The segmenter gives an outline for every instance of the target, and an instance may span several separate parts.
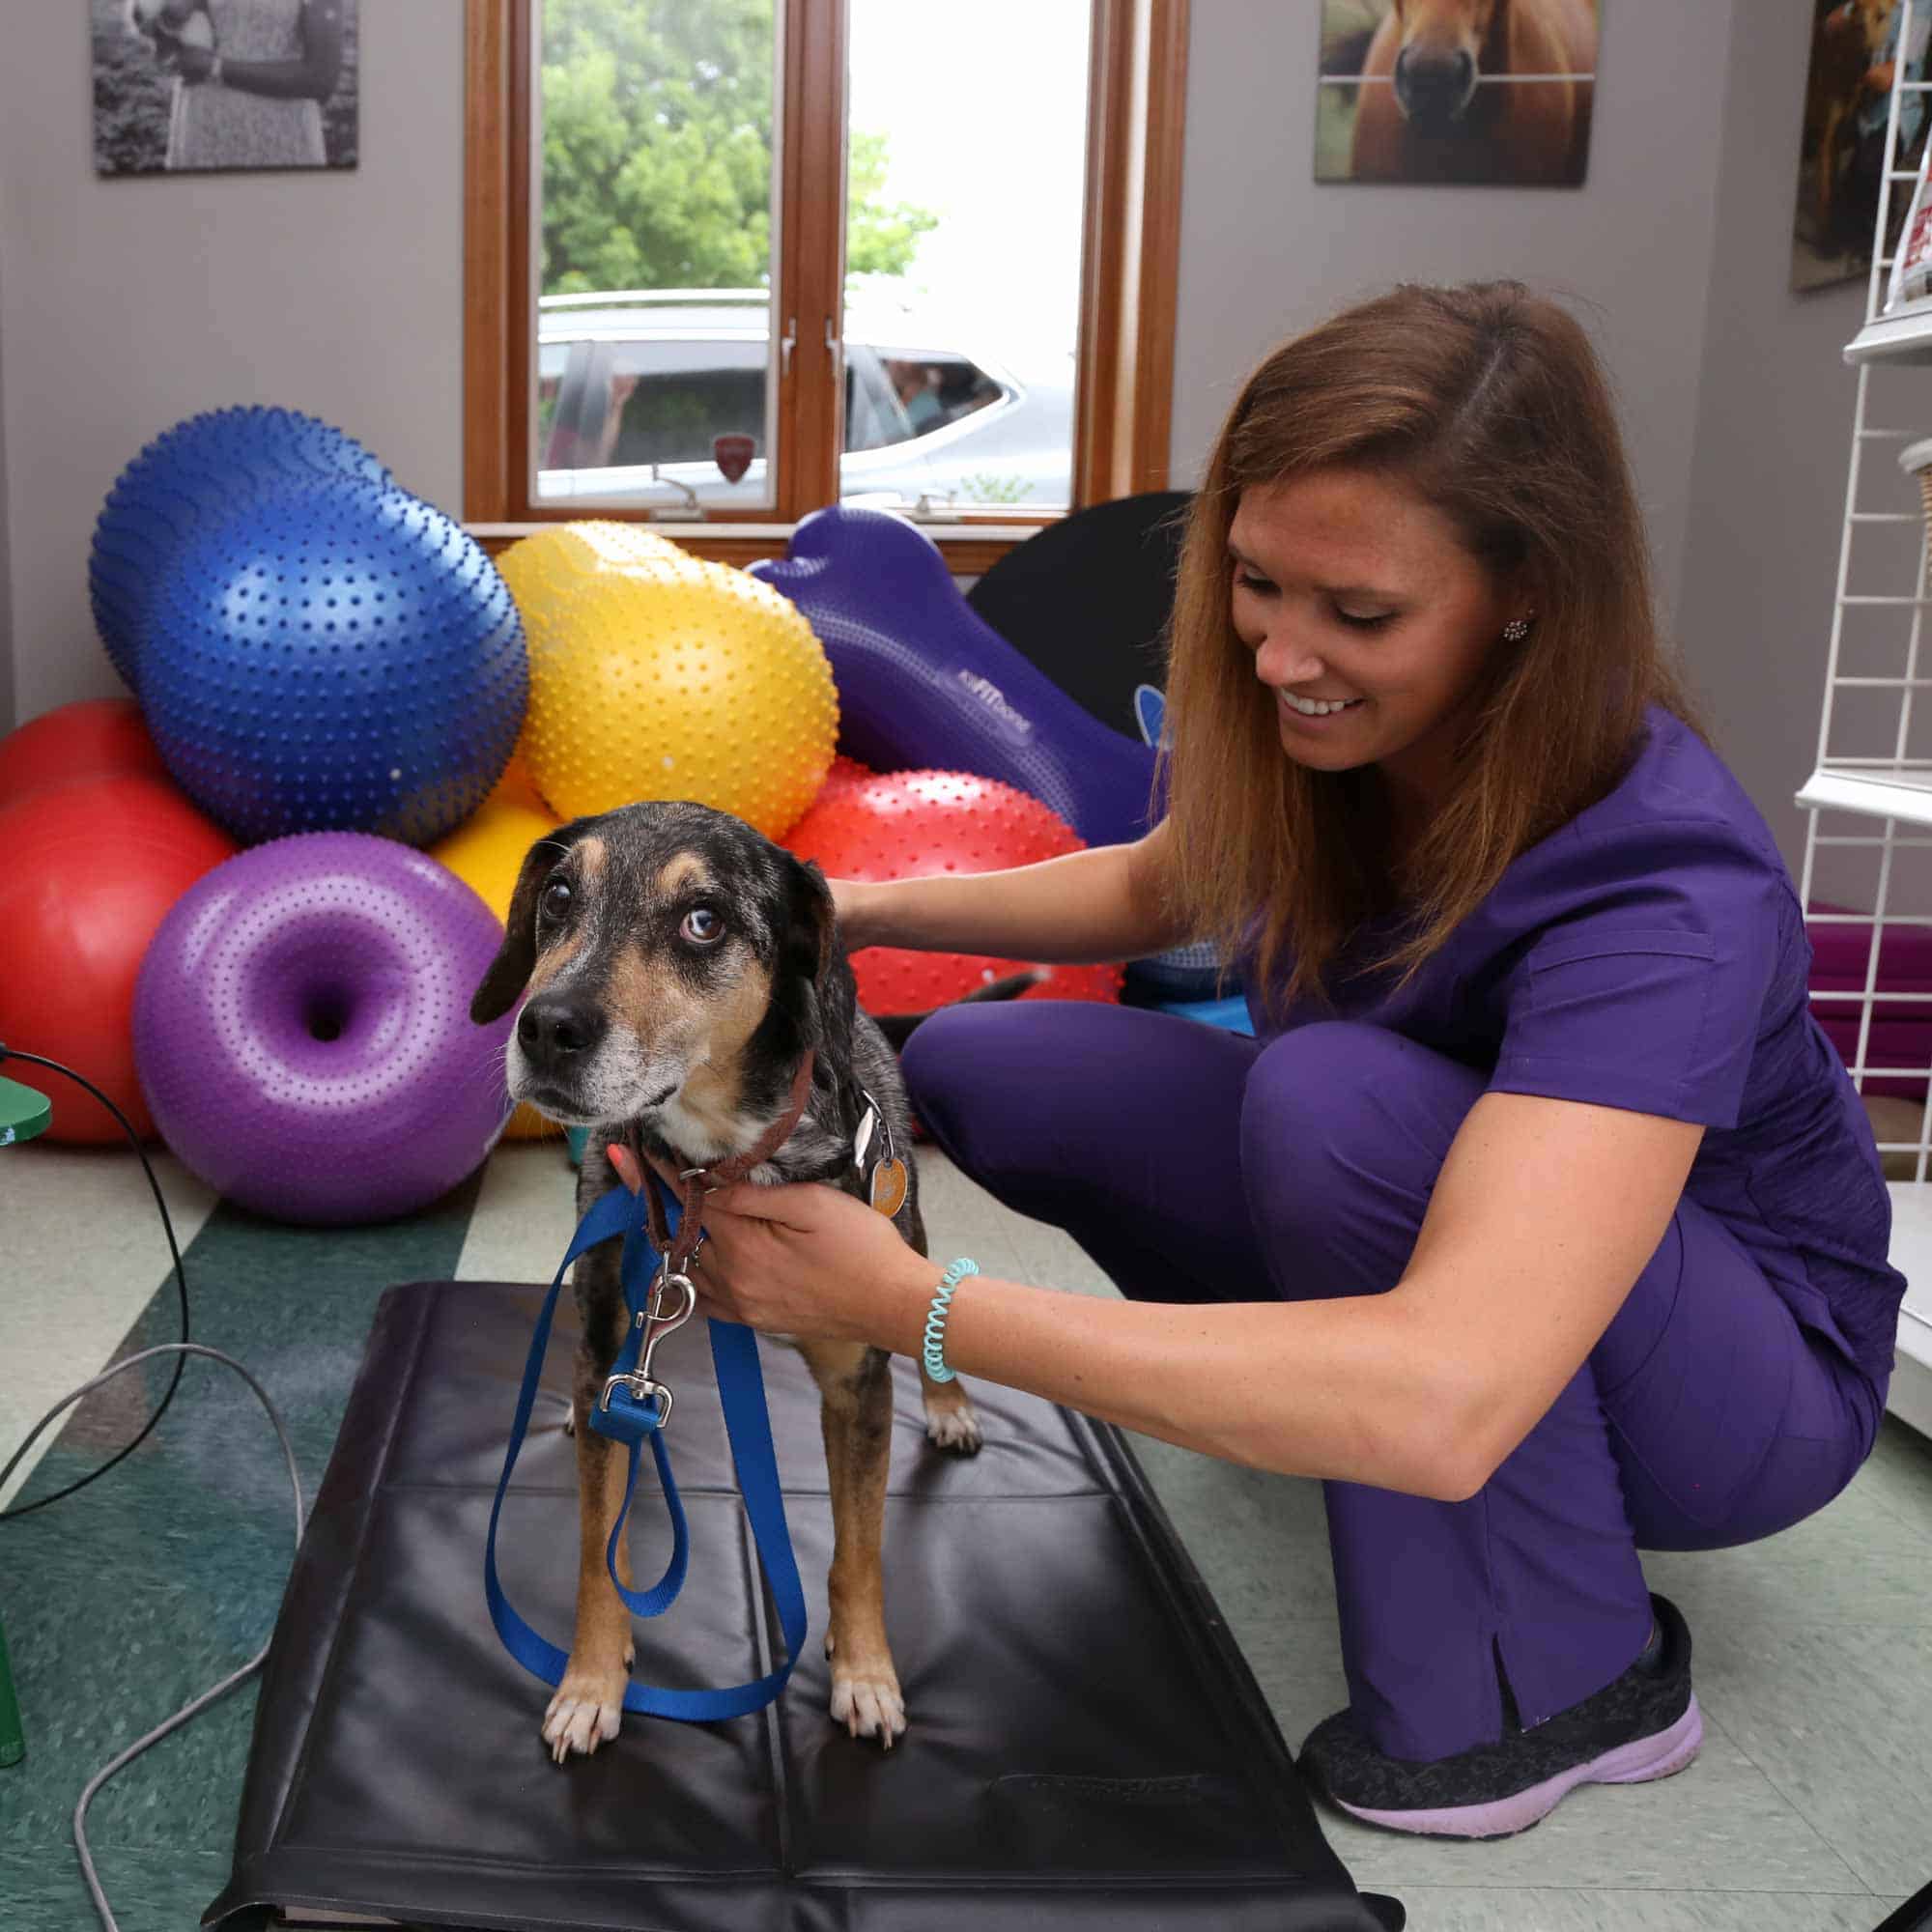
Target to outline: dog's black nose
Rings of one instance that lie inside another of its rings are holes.
[[[596,1045],[607,1030],[608,1022],[602,1009],[590,1000],[561,996],[549,998],[539,997],[526,1003],[520,1016],[517,1029],[520,1045],[534,1063],[553,1065],[558,1060],[585,1052]]]

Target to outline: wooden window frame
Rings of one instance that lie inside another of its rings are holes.
[[[1073,508],[1168,485],[1189,0],[1092,0],[1090,108],[1073,424]],[[784,553],[790,529],[770,512],[715,512],[700,522],[677,523],[589,503],[540,504],[528,500],[527,393],[533,188],[531,70],[533,0],[466,0],[464,522],[492,552],[546,524],[589,516],[642,522],[695,554],[737,565]],[[824,322],[839,315],[843,200],[803,193],[806,178],[843,180],[845,0],[790,0],[782,82],[779,312],[799,317],[792,371],[780,379],[778,499],[837,501],[839,454],[824,425],[799,419],[800,358],[830,355]],[[1002,510],[922,526],[957,574],[976,574],[1061,513]],[[827,288],[826,263],[838,265]]]

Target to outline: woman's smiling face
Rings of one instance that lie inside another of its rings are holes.
[[[1254,654],[1256,674],[1275,696],[1282,744],[1289,755],[1309,768],[1338,772],[1373,762],[1382,767],[1400,803],[1410,810],[1434,804],[1445,790],[1459,716],[1505,622],[1529,613],[1463,545],[1451,522],[1406,485],[1371,470],[1330,468],[1243,492],[1229,535],[1232,620],[1238,639]],[[1345,708],[1319,716],[1297,708],[1295,700],[1346,700]]]

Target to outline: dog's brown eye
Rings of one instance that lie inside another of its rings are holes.
[[[539,902],[540,916],[547,921],[554,922],[561,921],[569,911],[573,896],[569,884],[561,879],[552,879],[545,887]]]
[[[680,929],[684,938],[698,945],[710,945],[722,938],[724,929],[723,921],[708,908],[698,907],[686,914]]]

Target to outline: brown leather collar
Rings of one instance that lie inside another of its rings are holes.
[[[668,1273],[683,1272],[701,1236],[701,1218],[698,1204],[706,1193],[740,1180],[776,1153],[795,1130],[810,1095],[815,1056],[809,1048],[796,1073],[784,1111],[752,1149],[711,1167],[681,1168],[678,1189],[681,1222],[674,1241],[668,1235],[654,1172],[643,1156],[640,1134],[634,1132],[653,1245],[667,1258]]]

